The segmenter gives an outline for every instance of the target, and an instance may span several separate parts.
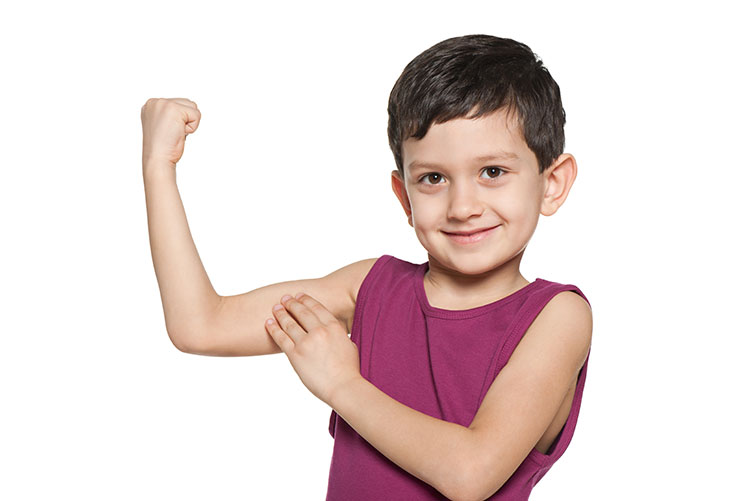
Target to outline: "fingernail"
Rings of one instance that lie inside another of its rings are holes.
[[[282,302],[282,303],[292,298],[291,297],[291,296],[287,294],[287,295],[282,296],[281,300]]]
[[[304,294],[305,293],[299,293],[295,295],[296,300],[297,299],[300,299]]]
[[[276,305],[272,308],[275,312],[276,311],[283,309],[283,306],[278,304]]]

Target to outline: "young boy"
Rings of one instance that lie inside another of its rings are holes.
[[[186,136],[197,129],[201,116],[194,102],[184,99],[149,99],[143,107],[143,169],[152,253],[170,339],[180,351],[205,355],[248,356],[284,352],[307,389],[333,408],[328,430],[335,437],[327,500],[411,499],[524,499],[570,444],[580,407],[592,334],[592,318],[587,299],[576,286],[539,279],[529,283],[519,272],[520,261],[541,215],[553,215],[565,200],[578,172],[573,156],[563,153],[565,116],[557,84],[527,46],[509,39],[474,35],[444,40],[409,62],[390,95],[388,134],[397,167],[392,173],[392,187],[429,259],[419,266],[388,255],[355,262],[321,278],[278,283],[235,296],[219,296],[212,287],[192,241],[176,184],[176,164],[182,156]]]

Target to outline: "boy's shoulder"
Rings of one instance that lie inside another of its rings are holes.
[[[572,320],[591,319],[592,314],[590,305],[585,297],[573,290],[564,290],[554,295],[545,306],[545,310],[550,311],[554,311],[557,316],[562,320]]]
[[[530,307],[532,312],[530,329],[535,324],[547,324],[554,331],[572,326],[577,326],[573,331],[579,336],[582,343],[590,345],[593,326],[593,312],[589,301],[577,285],[551,281],[540,278],[536,280],[542,284],[538,287],[533,295],[538,295],[538,299],[530,301]]]
[[[335,306],[340,313],[339,318],[346,323],[348,330],[351,331],[356,304],[362,285],[370,273],[380,273],[385,269],[400,276],[411,272],[420,265],[396,257],[388,254],[383,255],[354,262],[335,271],[323,278],[329,290],[346,291],[346,294],[336,294],[338,302]],[[345,300],[345,304],[340,303]],[[377,265],[378,269],[374,270]]]
[[[338,301],[346,303],[335,307],[340,313],[340,319],[346,323],[348,331],[351,331],[351,327],[353,320],[357,296],[362,283],[372,268],[380,257],[375,258],[370,258],[357,261],[338,269],[323,277],[327,288],[330,290],[346,292],[338,297]]]
[[[554,293],[543,306],[532,322],[529,331],[537,324],[547,325],[552,336],[556,336],[561,332],[567,332],[572,337],[568,341],[573,345],[587,346],[586,351],[591,344],[593,325],[593,316],[591,307],[588,300],[583,294],[578,287],[564,284],[556,284],[574,288]]]

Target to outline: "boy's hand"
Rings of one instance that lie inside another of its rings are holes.
[[[149,98],[140,111],[143,130],[143,154],[142,158],[144,167],[152,160],[170,162],[174,167],[182,156],[186,137],[197,129],[202,115],[193,101],[181,98]]]
[[[268,332],[287,357],[305,386],[317,397],[330,406],[332,396],[336,389],[356,378],[361,378],[358,349],[356,344],[348,337],[345,326],[328,310],[320,303],[308,295],[299,293],[296,299],[286,295],[281,300],[283,307],[273,310],[274,319],[268,319],[265,325]]]

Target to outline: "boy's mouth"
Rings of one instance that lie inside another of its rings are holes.
[[[481,228],[467,231],[462,231],[450,232],[444,231],[444,233],[446,233],[450,235],[467,236],[486,231],[493,229],[501,225],[499,225],[498,223],[498,225],[490,227]]]
[[[450,233],[452,232],[443,232],[453,241],[460,244],[471,244],[483,240],[497,228],[502,225],[496,225],[496,226],[460,232]]]

